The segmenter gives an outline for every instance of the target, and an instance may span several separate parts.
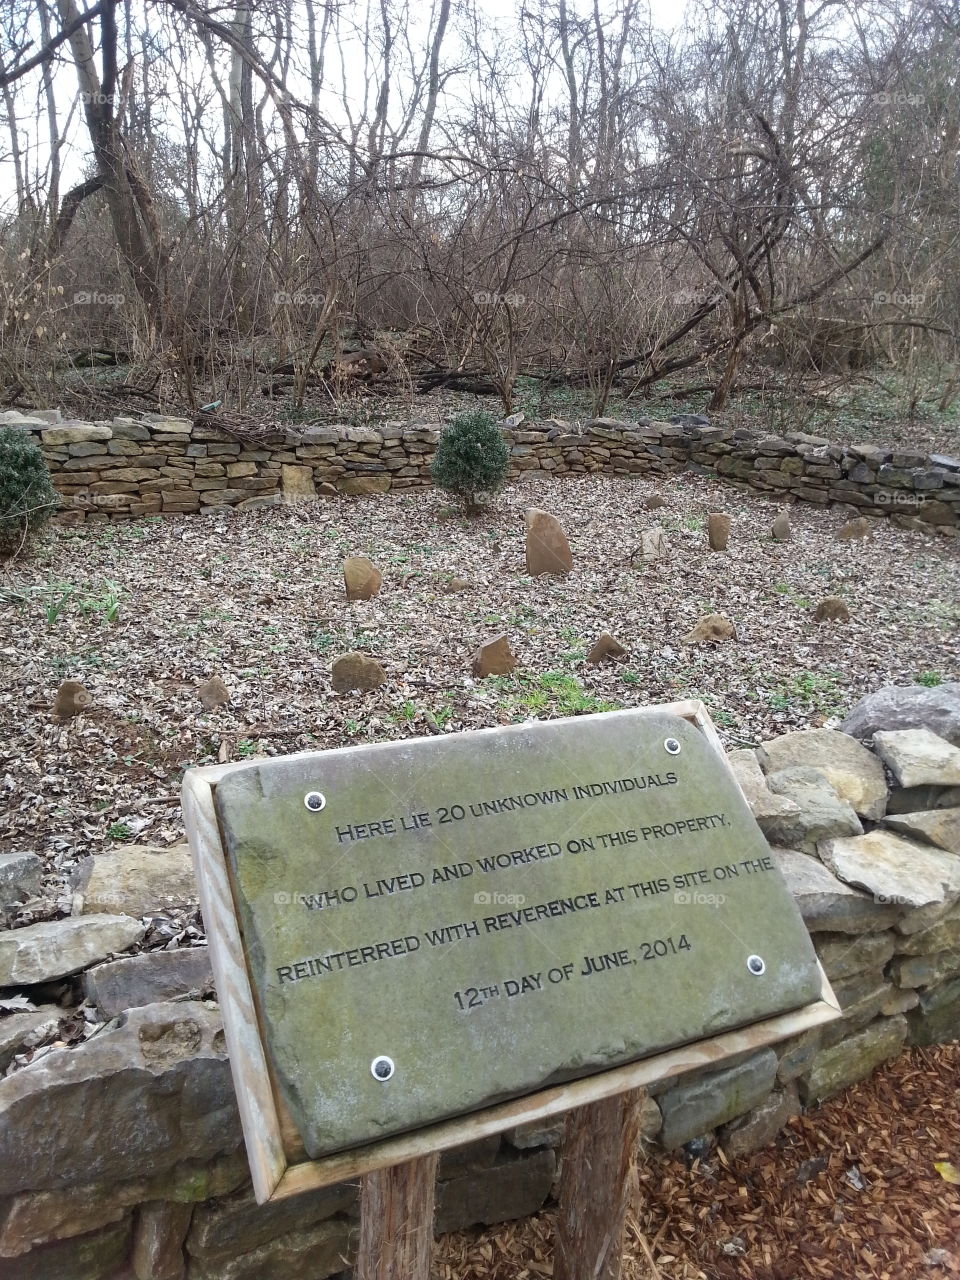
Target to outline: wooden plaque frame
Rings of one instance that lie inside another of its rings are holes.
[[[259,1023],[214,802],[215,785],[228,773],[260,763],[251,761],[188,770],[182,786],[182,804],[195,872],[255,1194],[259,1204],[352,1178],[472,1142],[518,1125],[547,1118],[760,1048],[838,1018],[842,1012],[821,966],[821,998],[801,1009],[627,1064],[360,1147],[314,1160],[308,1157],[273,1080]],[[727,755],[703,703],[693,700],[635,710],[676,714],[695,725],[725,761]]]

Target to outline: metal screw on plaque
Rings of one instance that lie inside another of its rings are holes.
[[[326,804],[326,799],[324,795],[317,791],[311,791],[306,794],[304,801],[306,808],[312,812],[319,812],[323,810]]]
[[[754,954],[747,957],[747,967],[750,973],[756,976],[760,976],[766,971],[766,965],[764,960],[758,955]]]
[[[664,748],[668,754],[675,755],[679,754],[681,750],[681,744],[676,738],[667,738],[664,742]]]
[[[395,1065],[392,1059],[387,1056],[378,1056],[371,1063],[371,1073],[375,1079],[384,1082],[390,1079],[395,1074]]]

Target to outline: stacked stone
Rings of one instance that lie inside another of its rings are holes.
[[[133,847],[89,859],[76,873],[70,918],[0,931],[0,988],[40,1006],[0,1020],[0,1074],[20,1057],[23,1065],[0,1081],[0,1271],[7,1280],[32,1280],[67,1274],[80,1280],[108,1280],[120,1271],[141,1280],[254,1280],[282,1274],[336,1275],[354,1247],[357,1215],[356,1185],[340,1185],[257,1208],[253,1200],[217,1005],[204,996],[211,982],[205,948],[126,954],[144,938],[144,918],[195,900],[188,849]],[[931,688],[885,689],[861,702],[841,728],[790,733],[728,758],[809,930],[844,1016],[788,1041],[657,1085],[643,1110],[643,1134],[667,1151],[698,1138],[701,1152],[717,1139],[734,1159],[768,1144],[790,1118],[865,1077],[908,1044],[924,1045],[960,1039],[960,683]],[[438,1192],[438,1232],[521,1217],[540,1209],[552,1190],[562,1126],[557,1122],[524,1126],[442,1156]],[[108,1025],[85,1042],[27,1061],[32,1046],[48,1045],[66,1011],[52,1002],[66,982],[77,984]],[[0,919],[14,920],[18,903],[39,892],[43,863],[31,853],[0,855]]]
[[[156,415],[93,423],[61,422],[56,410],[25,415],[10,411],[0,415],[0,422],[37,433],[64,507],[60,517],[68,522],[195,511],[228,506],[243,510],[344,494],[361,495],[429,486],[431,459],[442,428],[438,425],[358,427],[338,425],[276,431],[252,442],[239,440],[217,427]],[[529,471],[565,474],[663,475],[689,468],[723,477],[736,485],[823,505],[845,505],[913,527],[918,521],[951,534],[960,527],[960,459],[864,445],[841,446],[797,431],[780,438],[713,426],[704,418],[683,414],[670,423],[594,419],[579,427],[553,422],[504,426],[513,476]]]

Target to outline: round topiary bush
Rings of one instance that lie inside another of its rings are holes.
[[[431,474],[435,483],[461,499],[468,514],[476,514],[480,509],[476,500],[479,493],[497,491],[504,486],[509,466],[509,450],[492,414],[479,410],[458,414],[441,435],[431,466]]]
[[[29,432],[16,428],[0,427],[0,556],[10,556],[56,511],[59,501],[39,446]]]

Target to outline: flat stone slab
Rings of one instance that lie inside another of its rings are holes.
[[[40,892],[43,869],[43,862],[37,855],[30,852],[0,854],[0,916],[12,910],[18,904]]]
[[[950,787],[960,785],[960,748],[954,746],[943,738],[927,729],[880,731],[874,735],[874,747],[889,767],[902,787],[933,785]]]
[[[855,810],[841,798],[822,771],[811,766],[795,765],[769,773],[766,781],[770,791],[794,802],[795,812],[757,818],[770,843],[802,849],[813,854],[819,842],[834,837],[860,835],[863,829]]]
[[[960,858],[881,829],[876,829],[866,835],[825,841],[820,848],[821,859],[839,878],[874,895],[878,902],[913,908],[919,908],[951,903],[960,895]]]
[[[956,855],[960,855],[960,807],[927,811],[914,812],[888,817],[885,824],[895,830],[927,842]]]
[[[775,862],[781,872],[809,930],[856,934],[887,928],[897,920],[900,910],[895,904],[880,903],[874,897],[841,881],[816,857],[789,849],[773,848],[771,852]]]
[[[74,973],[115,953],[124,951],[141,940],[146,931],[145,926],[125,915],[99,914],[46,922],[0,932],[0,987],[37,984]]]
[[[213,979],[207,947],[196,947],[165,951],[149,951],[96,966],[84,973],[84,988],[87,998],[94,1002],[106,1016],[111,1017],[128,1009],[165,1001],[211,986]]]
[[[86,858],[78,867],[73,887],[80,896],[79,914],[111,912],[140,917],[165,910],[194,905],[198,902],[198,893],[188,844],[167,847],[132,845]]]
[[[266,1045],[279,1088],[312,1158],[400,1132],[801,1007],[819,999],[820,979],[810,938],[724,760],[691,723],[663,712],[624,712],[303,755],[239,767],[216,783],[215,800]],[[758,974],[747,965],[750,956],[763,958]]]
[[[793,766],[811,766],[820,770],[834,788],[841,800],[845,801],[862,817],[875,820],[883,816],[886,806],[887,786],[884,770],[880,761],[858,741],[846,734],[828,729],[815,729],[789,733],[764,743],[758,749],[758,757],[763,768],[770,773]]]

